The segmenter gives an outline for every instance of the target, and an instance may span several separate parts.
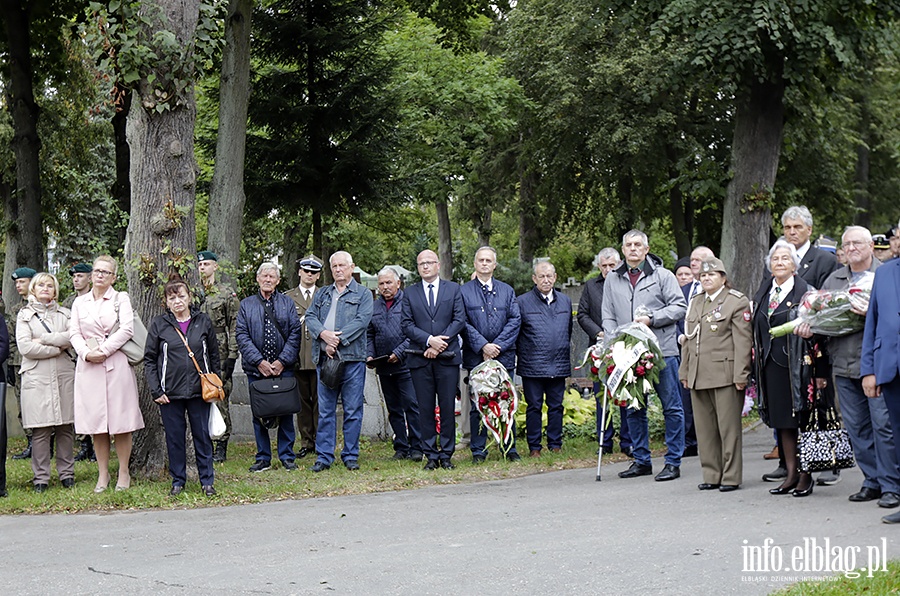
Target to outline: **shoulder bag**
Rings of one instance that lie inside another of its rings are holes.
[[[148,333],[145,326],[137,313],[133,311],[133,335],[119,350],[125,354],[130,365],[135,366],[143,362],[146,343]],[[117,319],[110,332],[110,336],[120,327],[119,316],[119,296],[124,292],[118,292],[115,301],[115,310]]]
[[[219,375],[213,372],[204,373],[200,367],[190,347],[186,338],[180,329],[176,328],[176,331],[183,342],[190,357],[200,377],[202,398],[206,402],[215,402],[224,400],[225,396],[224,388],[224,384]]]

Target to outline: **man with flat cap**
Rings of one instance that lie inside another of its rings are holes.
[[[21,356],[17,348],[15,328],[18,313],[26,303],[26,298],[31,280],[37,273],[33,268],[21,267],[15,270],[11,276],[15,283],[20,300],[11,306],[7,313],[6,322],[9,338],[9,355],[7,369],[7,384],[13,387],[19,411],[18,418],[21,425],[22,421],[20,392],[19,388],[20,380],[19,373],[21,362]],[[32,440],[31,429],[25,429],[27,444],[26,448],[21,452],[11,457],[16,460],[27,459],[31,457],[32,447]]]
[[[63,301],[62,306],[71,310],[73,304],[76,298],[91,291],[91,280],[92,266],[86,263],[80,262],[69,268],[68,272],[72,279],[73,287],[75,291],[71,294]],[[80,444],[79,452],[74,456],[74,461],[96,461],[96,457],[93,446],[92,436],[89,434],[79,435],[77,437]]]
[[[323,266],[322,260],[313,255],[308,255],[298,260],[299,272],[299,286],[284,293],[294,301],[302,326],[302,330],[297,364],[295,372],[301,399],[301,409],[296,418],[297,427],[300,437],[300,448],[296,456],[301,459],[310,453],[314,453],[319,412],[318,407],[317,376],[316,367],[313,361],[312,352],[314,342],[306,323],[306,311],[310,306],[317,288],[316,283],[320,277]]]
[[[222,363],[222,379],[224,383],[225,398],[216,403],[226,423],[226,433],[214,442],[213,462],[223,463],[227,457],[227,447],[232,427],[229,409],[229,399],[232,388],[232,377],[238,352],[235,330],[240,303],[233,288],[228,284],[215,278],[219,266],[217,254],[208,250],[198,252],[198,269],[203,287],[199,309],[210,317],[217,340],[219,352]]]

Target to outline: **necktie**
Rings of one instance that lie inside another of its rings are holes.
[[[690,296],[692,297],[698,294],[701,288],[700,284],[696,281],[695,281],[693,282],[692,283],[692,288]]]
[[[549,296],[544,296],[545,303],[546,302],[549,306],[551,303],[551,297]]]
[[[429,306],[432,310],[434,307],[434,301],[435,303],[434,294],[434,285],[432,284],[428,284],[429,291],[428,294],[428,298]]]
[[[304,290],[304,292],[305,300],[308,301],[310,300],[311,294],[310,290]]]
[[[712,298],[708,296],[706,298],[706,303],[709,304],[712,302]]]
[[[493,295],[490,289],[486,284],[482,284],[484,307],[486,313],[491,313],[493,309],[492,303],[493,299]]]
[[[770,300],[768,305],[767,314],[770,316],[780,303],[780,299],[781,287],[776,286],[770,294]]]

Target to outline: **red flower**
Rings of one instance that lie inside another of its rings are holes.
[[[646,369],[644,366],[638,365],[635,370],[635,373],[639,376],[644,376],[646,373]]]
[[[508,392],[506,391],[504,391],[500,393],[500,399],[503,400],[508,400],[510,396]]]
[[[595,366],[591,366],[590,370],[592,374],[598,374],[599,369]]]
[[[607,374],[607,375],[611,375],[615,369],[616,368],[615,365],[609,365],[606,370]]]
[[[479,405],[482,409],[483,408],[487,405],[488,401],[487,397],[483,396],[479,396]]]

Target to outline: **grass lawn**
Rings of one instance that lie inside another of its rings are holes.
[[[774,593],[779,596],[834,596],[857,595],[883,595],[900,593],[900,561],[894,560],[887,563],[887,572],[875,572],[872,578],[862,577],[854,579],[841,576],[833,581],[818,581],[800,582],[789,587]]]

